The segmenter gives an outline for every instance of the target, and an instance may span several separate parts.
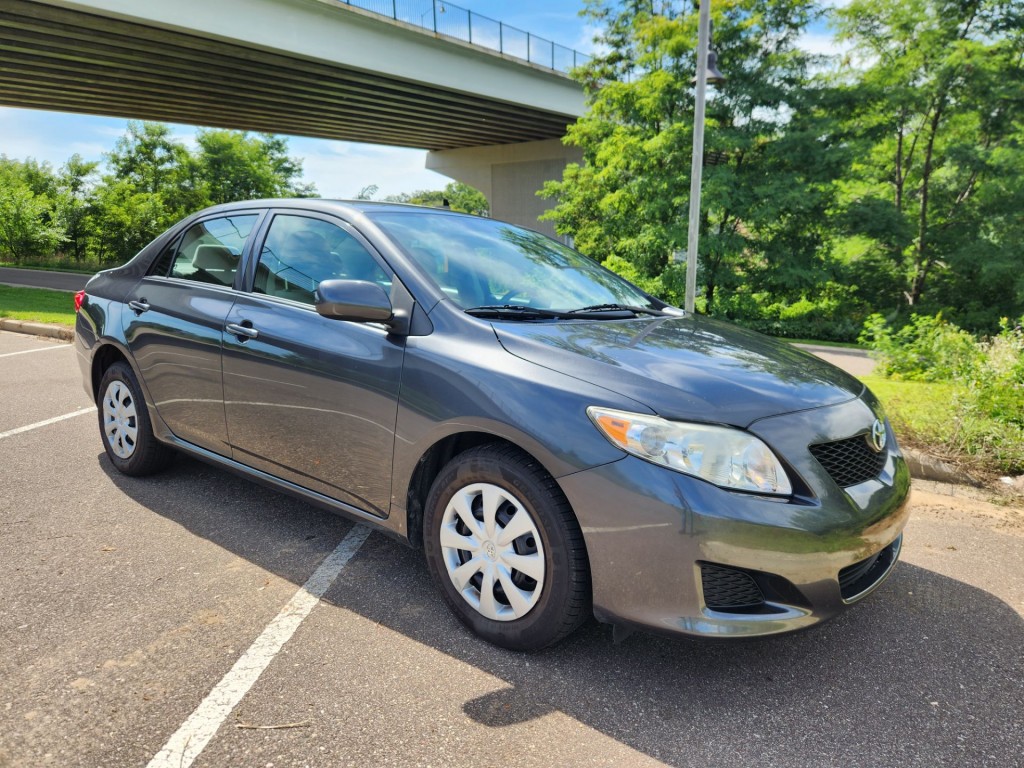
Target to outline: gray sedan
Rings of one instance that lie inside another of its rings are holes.
[[[124,266],[95,275],[80,297],[75,342],[87,392],[98,404],[101,439],[112,466],[131,476],[156,472],[181,451],[365,523],[424,549],[432,576],[451,609],[470,629],[495,644],[522,650],[540,649],[565,637],[591,615],[618,628],[715,637],[768,635],[815,625],[865,597],[886,579],[898,558],[909,490],[908,472],[878,401],[858,380],[784,343],[666,305],[571,249],[537,233],[493,220],[410,206],[313,200],[242,202],[203,210],[166,231]]]

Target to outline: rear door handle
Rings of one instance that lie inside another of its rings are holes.
[[[230,333],[240,338],[240,341],[244,341],[247,339],[254,339],[258,337],[258,331],[250,326],[232,323],[226,326],[226,330]],[[247,323],[250,321],[244,321]]]
[[[129,302],[129,306],[138,316],[150,309],[150,304],[144,299],[139,300],[133,300]]]

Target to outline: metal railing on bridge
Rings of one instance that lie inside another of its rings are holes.
[[[350,6],[430,31],[436,34],[492,50],[564,74],[590,60],[589,56],[528,32],[441,0],[336,0],[341,4]]]

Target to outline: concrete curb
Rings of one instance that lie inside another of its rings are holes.
[[[954,466],[916,450],[904,448],[902,452],[909,468],[912,478],[943,483],[980,487],[984,484],[972,475]]]
[[[74,330],[70,327],[59,325],[17,320],[8,318],[0,318],[0,330],[22,333],[68,341],[72,341],[74,337]]]

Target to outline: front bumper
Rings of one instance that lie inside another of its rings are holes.
[[[848,437],[874,418],[871,407],[860,399],[846,404],[762,420],[749,428],[786,460],[802,488],[791,499],[781,500],[729,491],[629,456],[616,462],[561,478],[559,482],[580,521],[591,563],[594,610],[599,620],[676,634],[741,637],[773,634],[804,628],[827,620],[867,595],[885,580],[899,555],[901,533],[908,517],[909,473],[890,432],[890,451],[879,477],[841,490],[806,450],[809,443]],[[725,609],[705,596],[709,573],[721,573],[723,568],[753,582],[764,598],[759,605]]]

